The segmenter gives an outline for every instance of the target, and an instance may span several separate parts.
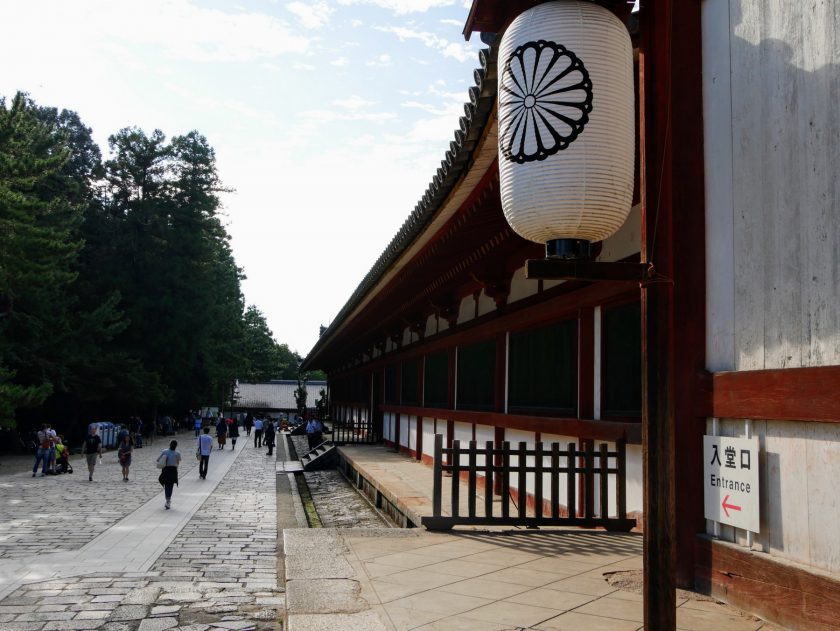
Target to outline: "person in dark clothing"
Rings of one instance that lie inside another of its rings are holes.
[[[264,444],[268,447],[268,451],[267,455],[272,456],[275,443],[276,432],[274,424],[271,420],[267,420],[264,427]]]
[[[164,450],[160,455],[158,459],[159,464],[164,464],[158,480],[161,485],[164,486],[165,496],[165,509],[170,509],[173,487],[178,484],[178,467],[181,461],[181,454],[176,450],[178,441],[172,440],[168,450]]]
[[[246,431],[246,436],[251,437],[251,430],[253,426],[253,417],[249,411],[244,420],[244,424]]]
[[[236,419],[232,419],[228,429],[228,434],[231,440],[232,445],[232,449],[236,450],[235,449],[237,439],[239,436],[239,431],[238,422]]]
[[[220,418],[216,426],[218,444],[220,450],[223,450],[225,446],[228,428],[224,418]]]

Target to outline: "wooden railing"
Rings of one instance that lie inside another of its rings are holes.
[[[443,435],[437,434],[435,438],[433,484],[433,514],[422,518],[422,525],[433,530],[449,529],[456,525],[555,525],[603,527],[609,530],[628,531],[636,525],[635,520],[626,518],[626,452],[624,441],[617,441],[615,451],[609,451],[607,443],[602,443],[597,451],[590,442],[581,450],[572,442],[563,450],[559,443],[551,443],[547,448],[539,441],[531,448],[521,441],[515,449],[506,441],[497,449],[490,440],[481,448],[472,440],[465,449],[459,440],[454,440],[451,448],[443,448]],[[444,473],[450,475],[450,510],[448,515],[443,515]],[[615,488],[615,516],[610,516],[610,478]],[[579,515],[576,507],[579,482],[582,490],[582,509]],[[462,481],[467,481],[466,505],[461,501]],[[560,502],[560,494],[563,487],[566,495],[565,509]],[[599,487],[597,516],[595,487],[596,477]],[[533,488],[529,507],[528,482]],[[548,475],[548,490],[544,483]],[[616,464],[610,467],[610,459]]]

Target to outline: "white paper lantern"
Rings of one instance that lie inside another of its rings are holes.
[[[499,161],[502,204],[507,221],[520,236],[535,242],[547,244],[548,255],[576,257],[588,250],[588,242],[602,241],[622,226],[631,208],[634,179],[634,92],[632,46],[626,26],[610,11],[589,1],[560,0],[535,6],[519,15],[504,33],[499,49]]]

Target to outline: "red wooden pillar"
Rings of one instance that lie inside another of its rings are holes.
[[[422,461],[423,437],[423,415],[417,415],[416,420],[416,426],[415,455],[416,460]],[[424,358],[420,357],[417,361],[418,365],[417,394],[417,401],[421,407],[424,403],[424,385],[425,363]]]
[[[594,311],[592,307],[587,307],[579,310],[578,382],[578,419],[592,419],[594,415]]]
[[[402,405],[402,362],[397,362],[395,369],[395,386],[397,390],[397,394],[396,398]],[[400,451],[401,429],[401,414],[397,413],[395,415],[395,428],[394,433],[395,449],[398,454]]]

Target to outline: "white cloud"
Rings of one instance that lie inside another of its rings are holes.
[[[311,44],[307,38],[294,33],[286,23],[268,14],[244,11],[230,12],[200,7],[191,0],[148,0],[142,3],[116,2],[109,0],[88,0],[83,3],[54,1],[46,3],[18,2],[4,12],[6,27],[14,23],[18,28],[6,28],[0,44],[0,54],[7,59],[19,56],[19,50],[32,50],[27,37],[35,28],[44,41],[50,41],[54,48],[74,52],[80,40],[88,41],[103,52],[132,45],[153,46],[169,59],[203,62],[251,61],[291,53],[304,53]]]
[[[317,69],[315,65],[302,62],[292,62],[292,68],[296,70],[313,71]]]
[[[338,67],[342,67],[347,66],[350,62],[350,60],[346,57],[338,57],[330,62],[330,64]]]
[[[402,41],[414,39],[423,43],[426,47],[434,49],[438,51],[445,57],[451,57],[463,62],[475,58],[475,53],[467,44],[451,42],[433,33],[425,31],[419,31],[404,27],[396,26],[390,27],[377,27],[377,30],[394,34]]]
[[[353,95],[347,99],[335,100],[331,103],[338,107],[345,108],[343,109],[357,110],[375,105],[375,102],[366,100],[357,95]]]
[[[326,2],[322,1],[305,3],[298,1],[287,3],[286,9],[295,15],[298,19],[303,27],[309,29],[319,29],[326,25],[329,21],[329,17],[335,11]]]
[[[442,24],[454,26],[459,28],[463,26],[463,24],[461,21],[452,19],[442,19],[438,21]]]
[[[359,19],[353,19],[349,22],[353,28],[357,28],[363,25],[363,21]]]
[[[360,5],[371,5],[391,11],[399,15],[417,12],[424,12],[432,8],[450,6],[454,4],[454,0],[338,0],[339,4],[347,6]]]
[[[378,67],[387,67],[393,65],[392,59],[390,55],[386,53],[384,53],[365,63],[367,66]]]

